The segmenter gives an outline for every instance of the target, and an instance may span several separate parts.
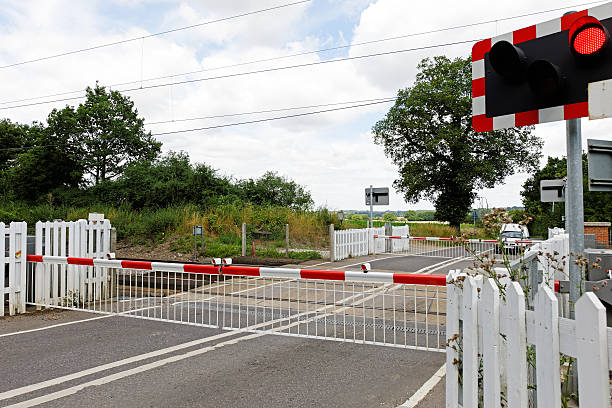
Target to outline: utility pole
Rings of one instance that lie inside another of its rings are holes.
[[[373,185],[370,185],[370,228],[373,228]]]
[[[566,198],[565,204],[566,208],[566,224],[569,235],[569,252],[575,254],[569,259],[570,301],[570,318],[574,318],[574,308],[578,299],[584,291],[584,280],[582,276],[582,270],[581,266],[574,263],[578,255],[584,253],[584,224],[583,191],[582,150],[581,123],[581,119],[571,119],[566,121],[567,161],[567,175]]]

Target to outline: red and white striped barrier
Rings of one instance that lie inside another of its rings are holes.
[[[447,242],[452,241],[456,238],[450,237],[423,237],[404,235],[395,236],[385,235],[373,235],[373,238],[378,239],[404,239],[426,241],[443,241]],[[510,238],[505,238],[501,240],[504,242],[511,242],[523,244],[535,244],[543,241],[535,240],[522,240]],[[498,240],[476,239],[467,239],[462,242],[475,243],[498,243]]]
[[[389,283],[442,286],[446,286],[446,275],[424,275],[400,273],[371,272],[361,271],[316,270],[289,268],[278,268],[225,265],[179,264],[172,263],[120,260],[95,259],[37,255],[27,255],[28,262],[113,268],[185,273],[197,273],[213,275],[226,275],[271,278],[323,280],[354,282]]]

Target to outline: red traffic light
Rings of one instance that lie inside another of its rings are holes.
[[[597,55],[604,49],[608,42],[609,36],[607,29],[602,25],[600,21],[593,17],[589,16],[585,16],[576,20],[571,26],[569,30],[569,40],[571,49],[574,54],[581,56],[593,56]]]

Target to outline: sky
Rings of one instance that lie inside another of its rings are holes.
[[[121,44],[0,69],[0,117],[19,123],[44,122],[51,109],[78,104],[82,98],[10,108],[6,107],[83,96],[85,87],[98,83],[122,91],[133,100],[148,129],[153,134],[255,120],[347,106],[347,104],[254,114],[250,112],[349,102],[391,97],[413,83],[420,59],[442,54],[452,58],[468,56],[475,41],[558,17],[568,10],[580,10],[599,3],[564,0],[493,2],[486,0],[470,0],[460,3],[450,0],[419,2],[408,0],[313,0],[264,12],[203,25],[201,23],[295,2],[299,0],[216,0],[194,1],[166,0],[31,0],[1,0],[0,13],[0,66],[115,42]],[[373,140],[371,130],[376,121],[383,119],[391,104],[387,103],[237,126],[155,136],[163,143],[163,151],[186,151],[194,162],[204,162],[225,175],[241,179],[258,177],[267,171],[275,171],[307,187],[317,205],[335,209],[365,209],[364,189],[370,185],[391,188],[390,205],[376,210],[433,209],[431,202],[406,203],[391,185],[398,176],[397,168]],[[521,187],[528,175],[519,173],[507,178],[503,184],[478,192],[477,206],[521,206]],[[537,125],[534,133],[544,140],[542,165],[548,156],[566,155],[564,122]],[[582,119],[584,150],[587,138],[611,140],[612,121]],[[374,57],[335,61],[344,58],[449,43],[464,43]],[[371,41],[466,25],[470,26],[363,45]],[[247,72],[314,63],[310,66],[233,76]],[[43,99],[21,100],[70,91],[78,92]],[[152,34],[192,25],[199,26],[150,37]],[[182,120],[217,115],[231,116],[186,121]],[[524,15],[553,9],[557,10],[529,16]]]

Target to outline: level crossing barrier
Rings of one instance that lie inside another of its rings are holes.
[[[444,352],[445,332],[446,276],[354,271],[322,270],[259,267],[230,265],[205,265],[32,255],[27,258],[33,273],[36,265],[61,265],[76,274],[79,268],[99,268],[108,270],[110,294],[106,297],[100,296],[98,291],[92,291],[93,298],[80,296],[78,284],[68,289],[66,297],[41,299],[34,296],[28,296],[28,302],[36,306],[78,310],[224,329],[400,347]]]

